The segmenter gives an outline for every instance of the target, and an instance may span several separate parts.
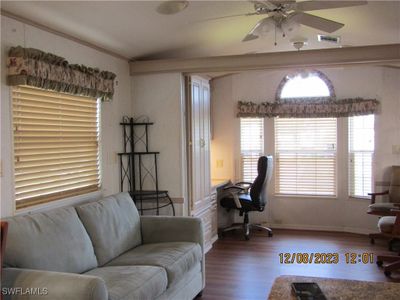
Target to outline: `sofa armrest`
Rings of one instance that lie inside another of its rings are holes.
[[[203,250],[204,242],[203,226],[200,218],[188,217],[152,216],[141,216],[141,222],[142,238],[143,244],[165,242],[192,242],[199,243]]]
[[[108,292],[105,283],[101,278],[93,276],[70,273],[55,272],[36,270],[13,268],[3,268],[1,291],[4,300],[12,299],[13,300],[76,300],[108,300]]]

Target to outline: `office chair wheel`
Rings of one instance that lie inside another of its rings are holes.
[[[391,272],[389,271],[384,271],[385,276],[390,277],[391,276]]]
[[[376,263],[378,267],[382,267],[383,265],[383,261],[381,261],[377,260]]]
[[[244,236],[246,241],[249,240],[249,235],[246,235]]]
[[[268,237],[272,237],[273,235],[273,233],[272,232],[268,232]]]
[[[375,244],[375,239],[374,238],[370,238],[370,244]]]

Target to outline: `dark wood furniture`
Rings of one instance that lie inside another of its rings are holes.
[[[367,213],[372,215],[376,215],[381,217],[388,216],[394,216],[397,214],[393,211],[400,208],[400,166],[391,166],[391,173],[390,184],[389,189],[383,192],[373,193],[368,193],[371,197],[371,204],[369,205]],[[383,233],[372,233],[369,235],[372,245],[375,239],[381,238],[388,239],[392,239],[389,234]],[[377,197],[384,197],[384,195],[388,197],[389,202],[376,203]],[[393,247],[391,241],[389,244],[389,248]]]
[[[399,270],[400,268],[400,256],[396,255],[378,255],[377,258],[377,265],[384,268],[384,273],[386,276],[390,276],[392,272],[392,271]],[[381,233],[381,235],[390,239],[400,239],[400,210],[395,209],[397,210],[392,210],[392,213],[394,213],[396,217],[393,226],[392,232],[390,233]],[[388,262],[388,264],[384,264],[384,262]]]

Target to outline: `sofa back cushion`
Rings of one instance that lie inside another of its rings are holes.
[[[100,266],[105,264],[114,258],[127,251],[141,244],[140,218],[137,209],[128,193],[120,193],[95,202],[81,205],[77,207],[78,214],[86,228],[92,241],[97,259]]]
[[[81,273],[97,267],[97,261],[91,241],[84,227],[77,214],[75,208],[71,207],[54,209],[46,212],[14,217],[6,219],[9,224],[5,255],[4,260],[4,264],[9,267],[46,270],[51,271]]]

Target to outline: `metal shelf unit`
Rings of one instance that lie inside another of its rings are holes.
[[[142,216],[144,211],[155,211],[156,215],[160,215],[160,209],[171,205],[173,215],[175,216],[175,210],[172,199],[169,196],[168,191],[164,190],[159,190],[158,179],[158,171],[157,158],[160,152],[154,151],[149,151],[149,137],[148,135],[149,127],[155,123],[149,122],[135,122],[133,118],[124,117],[120,124],[123,128],[123,152],[118,153],[120,168],[120,191],[128,191],[135,203]],[[151,167],[145,165],[145,162],[151,163]]]

